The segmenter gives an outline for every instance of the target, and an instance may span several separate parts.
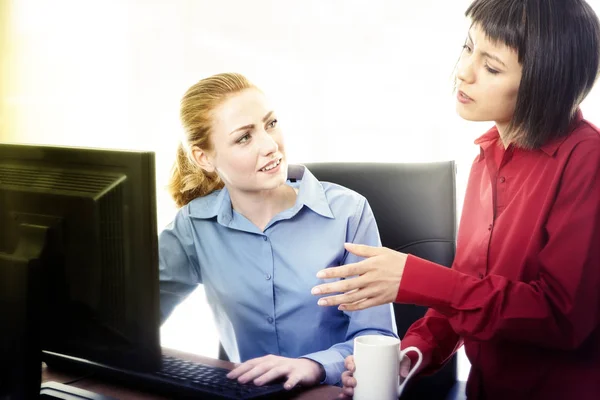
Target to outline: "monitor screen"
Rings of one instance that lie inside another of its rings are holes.
[[[106,150],[28,145],[0,144],[0,277],[13,286],[4,293],[15,298],[28,291],[29,299],[37,298],[39,306],[39,330],[42,349],[47,352],[135,370],[156,370],[160,364],[158,259],[154,154],[150,152]],[[28,307],[12,307],[9,300],[4,300],[4,313],[0,318],[14,326]],[[39,278],[37,285],[27,284],[29,278],[17,273],[27,268]],[[19,268],[14,261],[20,258],[27,261]]]

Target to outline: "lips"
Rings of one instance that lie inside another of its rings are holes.
[[[278,158],[276,159],[271,161],[262,167],[259,171],[264,172],[268,171],[275,168],[281,163],[282,159],[283,158]]]
[[[475,100],[473,99],[467,95],[467,94],[462,91],[459,91],[459,95],[468,100],[473,101]]]

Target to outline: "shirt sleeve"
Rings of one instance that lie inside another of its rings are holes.
[[[321,364],[325,371],[325,378],[321,383],[332,385],[340,383],[342,373],[345,369],[344,361],[347,356],[353,354],[353,341],[355,337],[363,335],[381,335],[397,337],[392,304],[387,304],[358,311],[343,312],[348,316],[349,321],[346,333],[346,341],[333,345],[329,349],[305,355],[303,358],[308,358]],[[354,216],[349,222],[348,234],[346,240],[348,242],[373,246],[381,246],[378,228],[371,209],[366,199],[361,198]],[[357,263],[361,258],[346,252],[342,264]]]
[[[176,306],[184,300],[201,282],[201,275],[197,257],[195,252],[194,241],[189,219],[184,215],[185,209],[181,209],[178,213],[175,220],[164,229],[159,236],[159,272],[161,323],[165,322]]]
[[[506,340],[529,343],[548,348],[569,350],[579,347],[600,324],[600,245],[600,147],[582,142],[573,151],[563,174],[554,204],[546,222],[547,243],[533,262],[538,263],[539,279],[530,282],[512,281],[502,276],[490,275],[481,279],[412,256],[408,257],[396,302],[418,304],[430,307],[447,318],[449,324],[457,334],[463,337],[481,341]]]
[[[429,375],[435,373],[444,365],[463,344],[461,337],[456,333],[450,324],[448,318],[435,310],[430,308],[422,318],[413,323],[402,339],[401,342],[401,349],[413,346],[419,349],[423,355],[423,359],[418,374]],[[415,365],[419,357],[414,352],[410,352],[406,355],[411,359],[411,365]]]

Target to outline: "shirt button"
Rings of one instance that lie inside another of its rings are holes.
[[[488,229],[490,232],[492,230],[493,226],[493,224],[489,224]]]
[[[264,241],[267,241],[268,240],[267,236],[263,236]]]
[[[269,274],[266,274],[265,277],[266,280],[269,280],[273,277]]]
[[[482,279],[483,279],[484,275],[480,272],[481,273],[478,273],[479,278]]]
[[[273,318],[269,316],[268,318],[267,316],[267,319],[268,323],[273,323]]]
[[[500,177],[499,179],[500,183],[504,183],[505,181],[505,177]]]

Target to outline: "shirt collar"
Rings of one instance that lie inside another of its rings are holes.
[[[485,157],[485,152],[490,146],[495,145],[500,138],[499,133],[495,125],[494,126],[481,136],[474,141],[476,145],[480,146],[480,150],[479,161],[483,160]]]
[[[328,218],[334,218],[322,185],[306,167],[302,165],[294,165],[292,164],[288,166],[288,178],[286,183],[291,186],[298,187],[298,195],[295,204],[291,210],[295,215],[303,205],[321,215]],[[227,225],[233,220],[233,211],[230,196],[227,188],[223,188],[208,195],[194,200],[188,204],[188,208],[190,217],[204,219],[208,219],[216,217],[218,222],[223,225]]]
[[[216,217],[219,223],[226,225],[233,219],[233,212],[230,197],[226,188],[215,191],[206,196],[195,199],[188,204],[188,208],[190,217],[202,219],[208,219]]]
[[[479,159],[480,161],[485,158],[484,153],[490,146],[496,144],[499,139],[499,133],[495,125],[484,134],[475,140],[475,144],[480,146],[480,154]],[[566,140],[567,136],[562,136],[547,143],[540,148],[543,152],[550,156],[553,156],[562,143]],[[583,120],[582,110],[578,109],[568,131],[570,131]]]
[[[297,198],[295,208],[303,205],[309,208],[313,211],[325,217],[334,218],[334,216],[329,205],[329,203],[322,185],[310,171],[304,165],[289,165],[288,170],[288,182],[293,183],[294,180],[300,182],[298,189],[299,189]]]

